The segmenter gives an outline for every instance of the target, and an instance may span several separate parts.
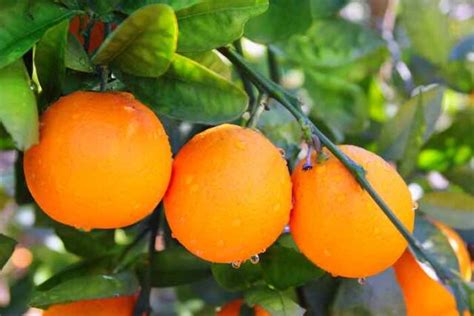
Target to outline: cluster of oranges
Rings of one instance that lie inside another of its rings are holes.
[[[370,197],[337,158],[327,151],[325,161],[316,162],[316,155],[312,155],[313,169],[303,171],[303,162],[297,165],[291,177],[284,157],[278,149],[258,131],[227,124],[211,128],[193,137],[179,152],[173,161],[168,138],[162,125],[153,112],[126,92],[76,92],[62,98],[48,108],[42,117],[39,143],[28,150],[24,157],[24,170],[28,187],[37,203],[49,216],[62,223],[87,230],[98,228],[116,228],[134,224],[152,212],[163,198],[166,217],[175,238],[192,253],[208,261],[223,263],[241,262],[264,251],[279,237],[287,223],[299,249],[315,264],[334,275],[355,278],[361,278],[376,274],[393,265],[406,249],[407,243]],[[412,231],[414,224],[413,202],[408,188],[394,168],[375,154],[354,146],[344,145],[339,148],[366,171],[368,180],[408,230]],[[413,259],[407,251],[395,266],[402,287],[410,287],[412,283],[410,279],[415,268],[403,269],[412,264]],[[130,300],[123,299],[123,304],[129,304]],[[408,301],[411,296],[405,293]],[[90,301],[94,307],[97,302]]]

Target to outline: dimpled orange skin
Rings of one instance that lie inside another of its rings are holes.
[[[458,316],[459,314],[456,309],[456,302],[454,296],[444,287],[436,281],[429,277],[423,270],[407,249],[394,266],[396,277],[400,285],[406,306],[407,316]],[[471,314],[467,311],[463,313],[466,316]]]
[[[180,151],[174,160],[172,179],[164,199],[165,213],[173,234],[188,250],[197,256],[212,262],[228,263],[245,260],[256,254],[261,253],[278,238],[288,221],[291,205],[291,181],[286,163],[278,149],[259,132],[233,125],[225,124],[207,130],[193,137]]]
[[[466,281],[470,281],[472,276],[472,272],[470,264],[471,261],[469,253],[463,240],[456,231],[447,226],[439,221],[435,221],[434,223],[441,231],[445,235],[454,251],[459,264],[460,272],[461,277]]]
[[[28,150],[24,156],[24,171],[28,188],[41,209],[54,219],[62,223],[87,230],[95,228],[116,228],[133,224],[148,215],[163,197],[170,179],[172,159],[168,138],[159,120],[152,111],[135,99],[130,93],[120,93],[76,92],[62,98],[48,108],[41,119],[40,142]]]
[[[329,159],[317,164],[313,154],[313,168],[304,172],[302,168],[304,160],[297,165],[292,175],[293,185],[294,206],[290,221],[291,232],[298,247],[312,262],[334,275],[353,278],[367,277],[378,273],[389,267],[400,257],[407,245],[405,240],[371,198],[336,157],[327,152]],[[409,231],[413,231],[414,219],[413,202],[407,186],[395,170],[380,157],[364,149],[349,145],[343,145],[338,147],[353,160],[365,169],[367,178],[374,188]]]
[[[122,297],[112,298],[92,300],[77,301],[72,303],[62,304],[52,306],[43,312],[43,316],[96,316],[131,316],[133,313],[134,305],[136,301],[136,296],[124,296]]]
[[[243,303],[243,299],[236,299],[224,305],[218,313],[217,311],[217,316],[239,316],[240,314],[240,310]],[[254,306],[254,315],[257,316],[270,316],[270,313],[269,313],[259,305]]]

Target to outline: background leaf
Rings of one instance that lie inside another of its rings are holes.
[[[260,264],[253,264],[248,261],[242,263],[238,269],[231,266],[231,264],[212,264],[212,273],[215,280],[224,288],[231,291],[238,291],[250,288],[252,285],[262,279],[262,268]]]
[[[122,71],[127,73],[145,77],[157,77],[161,75],[166,71],[170,64],[176,49],[177,34],[178,32],[176,18],[173,9],[166,5],[156,4],[143,7],[133,13],[115,29],[99,48],[92,60],[96,64],[105,65],[110,64],[114,67]]]
[[[0,268],[1,270],[12,254],[14,250],[17,243],[15,240],[9,237],[2,234],[0,234]]]
[[[325,18],[336,15],[350,0],[311,0],[311,13],[314,18]]]
[[[15,142],[17,147],[22,150],[26,150],[32,145],[38,142],[39,132],[38,112],[35,97],[30,85],[30,79],[23,63],[22,60],[18,60],[0,69],[0,120]]]
[[[0,4],[0,19],[1,23],[0,34],[0,68],[16,60],[28,51],[42,36],[49,28],[64,20],[78,13],[75,11],[69,10],[58,4],[52,1],[46,0],[37,0],[33,1],[25,0],[3,0]]]
[[[116,74],[138,98],[157,112],[177,119],[206,124],[217,124],[235,119],[243,113],[247,106],[247,96],[237,87],[211,71],[191,60],[182,56],[176,55],[167,73],[159,78],[148,78],[131,76],[124,73]]]
[[[241,37],[243,33],[245,24],[250,18],[266,11],[268,7],[268,0],[229,0],[225,1],[215,0],[207,0],[181,10],[176,12],[179,26],[178,52],[200,52],[205,51],[226,45]]]
[[[76,70],[77,71],[90,73],[94,71],[94,68],[86,52],[83,47],[80,43],[75,36],[68,32],[68,42],[67,44],[64,59],[65,57],[65,66],[70,69]]]
[[[281,292],[264,287],[257,288],[253,288],[244,293],[244,297],[245,301],[248,305],[253,306],[256,304],[261,306],[273,316],[301,316],[304,314],[304,310],[290,298]]]

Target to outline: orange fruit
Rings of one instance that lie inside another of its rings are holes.
[[[407,312],[407,316],[459,316],[456,307],[456,302],[454,296],[442,285],[426,274],[410,252],[407,249],[394,266],[397,280],[400,285],[406,306]],[[470,315],[467,311],[463,315]]]
[[[55,220],[68,225],[87,230],[94,228],[115,228],[130,225],[148,215],[160,201],[166,190],[170,177],[172,160],[170,147],[167,136],[159,120],[152,111],[134,98],[131,94],[119,92],[109,93],[87,92],[76,92],[60,99],[48,108],[41,118],[40,143],[30,148],[24,155],[24,171],[27,185],[35,200],[44,211]]]
[[[472,276],[472,272],[470,264],[471,260],[470,256],[463,239],[459,235],[457,232],[452,229],[441,222],[435,221],[434,224],[438,227],[448,240],[449,243],[453,249],[456,255],[459,264],[460,272],[461,277],[466,281],[470,281]]]
[[[100,46],[104,39],[105,33],[105,26],[103,22],[97,20],[94,24],[91,30],[90,35],[89,43],[88,52],[92,52],[96,50]],[[77,38],[81,44],[84,44],[84,37],[81,32],[85,29],[89,20],[89,17],[85,16],[82,17],[82,22],[80,16],[75,16],[70,22],[69,28],[69,32],[73,34]]]
[[[207,130],[193,137],[180,151],[174,160],[172,179],[164,199],[165,213],[173,234],[190,252],[208,261],[224,263],[243,261],[263,251],[277,239],[288,221],[291,205],[291,181],[286,163],[278,149],[261,134],[253,130],[233,125],[225,124]]]
[[[43,316],[85,316],[89,315],[100,316],[131,316],[133,313],[134,305],[136,300],[136,296],[121,296],[123,297],[108,298],[104,299],[86,300],[63,304],[53,305],[43,312]]]
[[[240,314],[241,307],[243,303],[243,299],[236,299],[226,304],[217,312],[217,316],[239,316]],[[254,315],[257,316],[270,316],[270,313],[269,313],[259,305],[254,306]]]
[[[297,165],[292,175],[293,185],[294,206],[290,221],[291,232],[298,247],[313,263],[334,275],[356,278],[367,277],[378,273],[389,267],[400,257],[407,245],[406,241],[369,195],[358,183],[352,175],[335,156],[327,152],[328,159],[317,164],[315,155],[312,156],[313,168],[304,172],[303,167],[304,160]],[[365,169],[367,178],[374,188],[409,231],[413,231],[414,219],[413,202],[406,184],[396,171],[380,157],[364,149],[349,144],[338,147],[354,161]]]

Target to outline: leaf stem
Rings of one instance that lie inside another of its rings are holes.
[[[278,65],[274,48],[270,45],[268,45],[267,48],[267,57],[269,70],[269,74],[272,81],[276,83],[280,83],[281,79],[280,73]]]

